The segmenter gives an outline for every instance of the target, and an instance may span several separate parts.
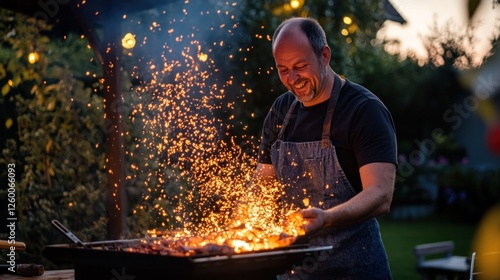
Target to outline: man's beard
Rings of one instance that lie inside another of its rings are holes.
[[[319,96],[320,92],[320,90],[323,86],[324,81],[326,76],[326,68],[321,68],[319,72],[320,72],[320,76],[317,87],[312,88],[309,94],[305,96],[306,97],[298,100],[303,103],[305,102],[309,102],[313,100]]]

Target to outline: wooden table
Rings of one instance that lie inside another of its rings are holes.
[[[45,271],[43,275],[42,276],[32,277],[25,277],[13,275],[9,275],[5,274],[4,275],[0,275],[0,279],[4,280],[22,280],[20,279],[27,280],[31,279],[34,280],[74,280],[75,278],[73,269],[69,269],[65,270],[51,270]]]

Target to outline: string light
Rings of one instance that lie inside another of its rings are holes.
[[[300,7],[301,4],[299,0],[291,0],[290,3],[290,7],[291,5],[292,9],[296,9]]]
[[[126,33],[122,39],[122,44],[123,48],[127,49],[131,49],[135,46],[136,42],[135,37],[132,33]]]
[[[344,23],[348,25],[351,24],[352,24],[352,19],[350,17],[346,16],[344,16],[343,21]]]
[[[28,61],[31,65],[32,64],[36,63],[39,59],[39,54],[36,52],[32,52],[30,53],[29,53],[28,57]]]

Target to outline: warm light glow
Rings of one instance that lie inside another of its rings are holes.
[[[349,33],[347,29],[342,29],[341,34],[345,36],[347,36]]]
[[[296,9],[300,7],[300,1],[298,0],[291,0],[290,2],[290,6],[294,9]]]
[[[343,18],[343,22],[348,25],[352,23],[352,19],[350,17],[346,16]]]
[[[126,49],[131,49],[135,46],[136,42],[134,34],[128,33],[122,38],[122,46]]]
[[[30,64],[34,64],[35,63],[39,60],[39,56],[37,52],[33,52],[29,53],[28,57],[28,61]]]

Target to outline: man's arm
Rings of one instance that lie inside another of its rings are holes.
[[[309,221],[305,228],[307,233],[312,233],[324,227],[335,226],[343,226],[363,221],[373,217],[380,216],[389,212],[393,194],[396,168],[393,163],[372,163],[360,167],[360,175],[363,188],[361,192],[346,202],[326,210],[315,208],[306,209],[301,211],[303,217]]]

